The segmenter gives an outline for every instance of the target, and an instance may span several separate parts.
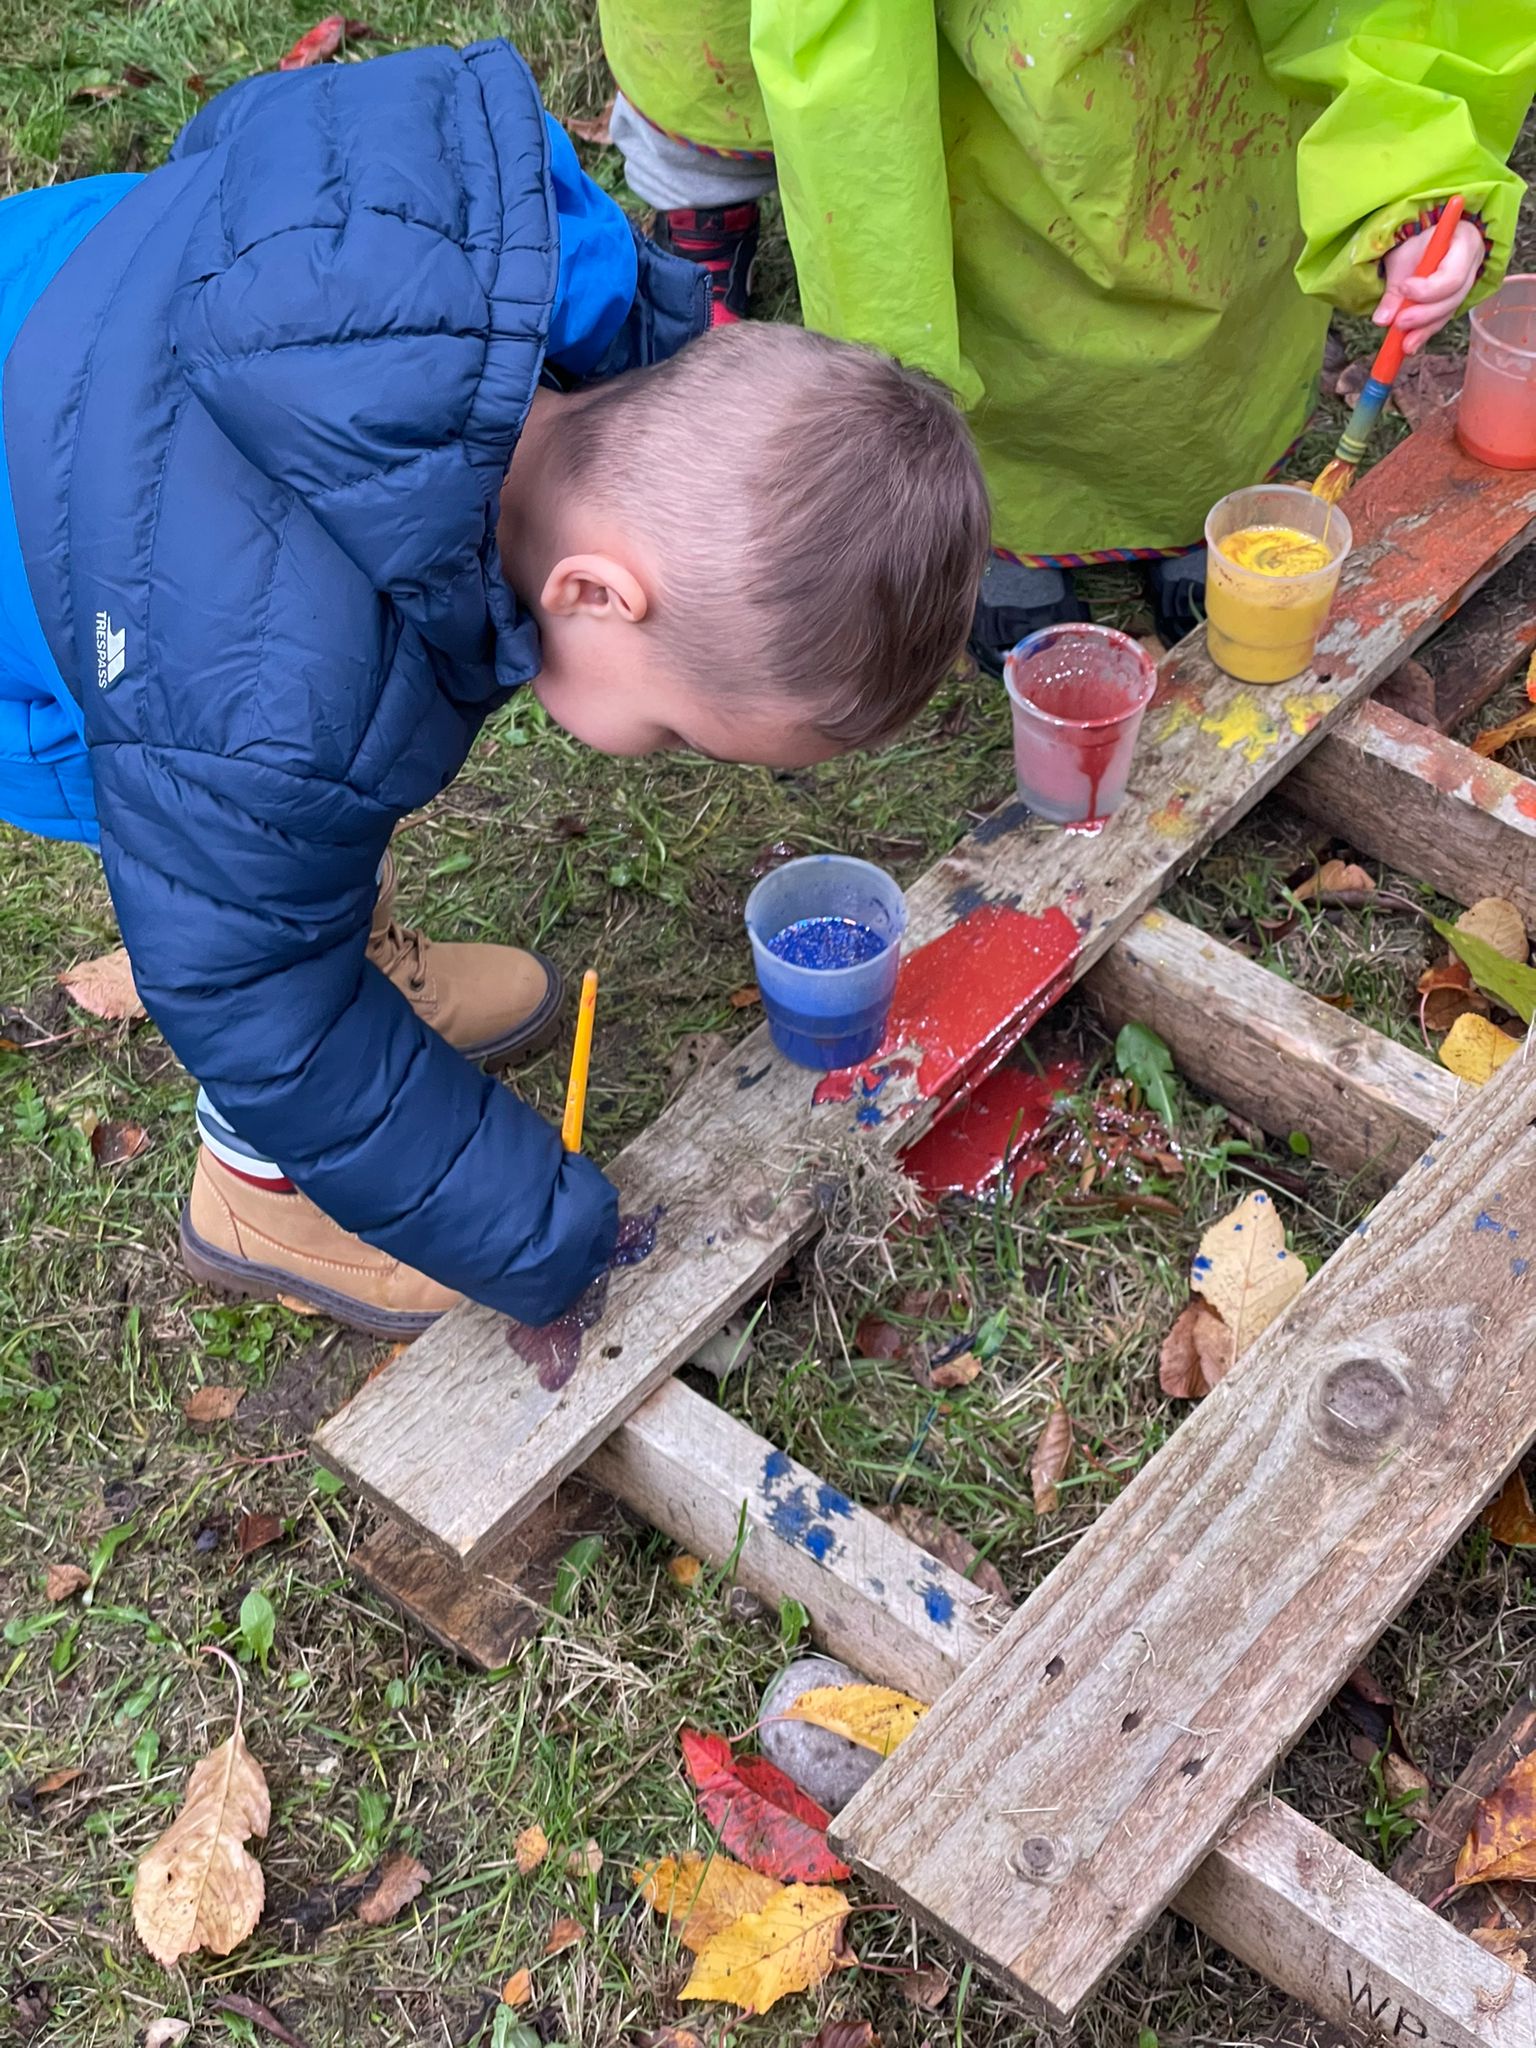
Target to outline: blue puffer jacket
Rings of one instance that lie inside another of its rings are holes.
[[[172,162],[127,192],[72,254],[27,317],[4,365],[5,451],[26,578],[56,668],[83,711],[106,874],[145,1005],[226,1119],[344,1226],[470,1296],[529,1321],[558,1313],[606,1261],[616,1224],[613,1188],[543,1122],[434,1035],[364,957],[378,868],[394,824],[453,780],[487,714],[538,671],[537,629],[501,578],[494,537],[498,489],[539,377],[563,291],[551,138],[529,71],[505,42],[257,79],[214,102],[187,130]],[[704,274],[639,243],[632,302],[618,305],[578,368],[602,376],[673,351],[708,317]]]

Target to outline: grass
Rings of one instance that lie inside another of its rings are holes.
[[[0,1975],[15,2029],[36,2044],[120,2048],[161,2011],[198,2019],[195,2043],[258,2038],[213,2000],[231,1990],[276,2006],[313,2048],[488,2041],[498,1986],[520,1965],[535,1969],[531,2018],[542,2041],[635,2044],[672,2019],[687,1960],[635,1901],[629,1869],[703,1838],[675,1763],[681,1721],[739,1731],[785,1652],[784,1624],[715,1585],[687,1595],[665,1573],[672,1546],[639,1528],[611,1537],[515,1669],[481,1676],[459,1666],[353,1588],[344,1564],[364,1518],[311,1467],[305,1437],[382,1351],[281,1309],[220,1307],[187,1285],[174,1256],[174,1221],[192,1164],[191,1085],[151,1028],[80,1024],[52,977],[115,942],[107,895],[90,857],[0,831],[0,1000],[61,1041],[30,1055],[0,1050],[0,1764],[23,1792],[61,1768],[85,1773],[61,1792],[0,1807]],[[932,1232],[892,1238],[893,1276],[874,1297],[846,1291],[832,1331],[805,1264],[773,1290],[726,1404],[825,1476],[872,1503],[898,1497],[964,1530],[1021,1593],[1037,1581],[1179,1420],[1156,1389],[1155,1360],[1199,1228],[1257,1182],[1280,1186],[1299,1249],[1320,1261],[1359,1217],[1361,1196],[1179,1088],[1185,1175],[1154,1184],[1176,1213],[1090,1213],[1039,1184],[1006,1211],[945,1209]],[[914,877],[1008,787],[1010,743],[999,692],[961,682],[887,755],[787,777],[672,759],[635,771],[579,752],[527,702],[496,718],[462,778],[401,840],[403,905],[443,937],[517,937],[603,970],[608,993],[588,1130],[605,1158],[657,1113],[685,1037],[747,1028],[729,997],[748,978],[739,907],[765,848],[839,846]],[[154,0],[93,6],[10,0],[0,39],[0,188],[156,161],[200,94],[271,62],[314,18],[309,0]],[[246,1663],[246,1732],[274,1790],[266,1919],[236,1954],[167,1979],[132,1940],[125,1903],[134,1863],[170,1817],[191,1761],[228,1732],[232,1687],[202,1643],[240,1647],[239,1612],[257,1590],[277,1617],[271,1657]],[[1376,1653],[1428,1768],[1448,1777],[1524,1680],[1535,1604],[1523,1561],[1471,1534]],[[1082,2030],[1099,2048],[1307,2038],[1272,1989],[1170,1920],[1117,1973]],[[888,2048],[1025,2048],[1054,2038],[967,1972],[937,2014],[906,2008],[878,1975],[852,1976],[728,2035],[735,2047],[799,2043],[830,2016],[870,2015]],[[1350,912],[1310,918],[1259,957],[1381,1028],[1409,1037],[1422,938],[1388,916]],[[385,0],[368,17],[386,38],[460,41],[515,26],[557,113],[593,114],[607,94],[589,5],[543,0],[515,9]],[[1170,904],[1209,929],[1246,933],[1277,904],[1281,879],[1319,847],[1315,829],[1272,802],[1210,855]],[[964,1286],[971,1307],[929,1317],[933,1339],[987,1319],[993,1352],[982,1380],[938,1404],[897,1364],[859,1359],[851,1334],[870,1302]],[[1373,1786],[1327,1717],[1276,1772],[1277,1788],[1365,1853]],[[317,1888],[345,1883],[395,1846],[418,1852],[434,1876],[416,1906],[379,1931],[349,1919],[315,1932]],[[1059,1392],[1112,1476],[1080,1467],[1053,1517],[1036,1519],[1027,1478],[1033,1439]],[[143,1122],[151,1148],[125,1169],[97,1171],[86,1133],[105,1116]],[[200,1434],[179,1404],[201,1382],[250,1388],[235,1423]],[[902,1962],[919,1952],[904,1920],[869,1915],[858,1937],[868,1961]],[[1103,1072],[1109,1051],[1086,1012],[1067,1002],[1047,1032]],[[42,1575],[62,1560],[100,1566],[90,1605],[49,1606]],[[518,1078],[534,1102],[557,1113],[563,1073],[556,1053]],[[518,1875],[511,1844],[536,1819],[557,1852],[531,1876]],[[1133,624],[1140,600],[1129,577],[1094,582],[1101,613]],[[766,311],[793,305],[783,237],[769,236]],[[540,1962],[549,1924],[567,1913],[588,1931],[580,1948]],[[281,1517],[282,1541],[242,1559],[241,1517]],[[596,1875],[569,1876],[563,1853],[592,1837],[607,1859]],[[1297,461],[1320,467],[1341,421],[1332,415]],[[154,77],[123,88],[125,63]]]

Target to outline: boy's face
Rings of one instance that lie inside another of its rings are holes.
[[[548,618],[543,623],[544,666],[531,688],[552,719],[579,741],[605,754],[632,758],[662,751],[687,751],[720,761],[785,770],[804,768],[836,757],[843,750],[807,723],[800,706],[717,701],[649,660],[641,633],[622,623]]]

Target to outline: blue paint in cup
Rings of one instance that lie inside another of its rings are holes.
[[[848,856],[822,855],[793,860],[764,878],[749,895],[745,916],[764,1008],[775,1048],[796,1064],[823,1072],[854,1065],[872,1056],[882,1043],[895,988],[906,915],[904,896],[894,879],[874,865]]]

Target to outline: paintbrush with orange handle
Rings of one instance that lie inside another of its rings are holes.
[[[1405,356],[1405,337],[1395,323],[1375,356],[1367,380],[1339,442],[1336,453],[1311,486],[1312,493],[1328,504],[1336,504],[1350,488]],[[1449,199],[1431,235],[1424,254],[1414,273],[1417,278],[1431,275],[1442,263],[1465,207],[1459,195]]]

